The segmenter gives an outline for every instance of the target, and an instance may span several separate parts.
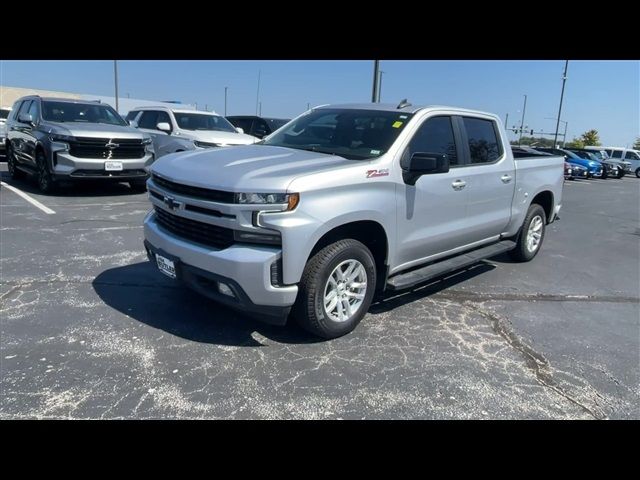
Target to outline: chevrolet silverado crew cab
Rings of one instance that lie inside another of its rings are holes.
[[[17,100],[7,120],[7,156],[8,170],[12,178],[17,179],[26,174],[34,174],[40,190],[45,193],[52,191],[60,180],[70,181],[92,179],[128,182],[134,190],[145,190],[148,170],[154,159],[153,145],[150,136],[129,126],[111,106],[92,101],[27,96]]]
[[[406,289],[507,251],[518,261],[531,261],[541,249],[547,225],[555,220],[561,207],[564,158],[540,155],[514,159],[502,122],[495,114],[442,106],[414,107],[404,101],[398,105],[370,104],[314,107],[256,145],[170,154],[155,162],[147,186],[153,209],[144,219],[145,247],[149,258],[161,272],[226,305],[257,314],[261,320],[283,325],[291,314],[305,329],[325,338],[339,337],[353,330],[366,313],[376,293]]]

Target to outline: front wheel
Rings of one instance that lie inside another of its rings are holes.
[[[48,168],[44,151],[38,150],[36,154],[37,174],[37,181],[39,189],[43,193],[51,193],[55,190],[56,186],[55,182],[51,175]]]
[[[545,235],[546,215],[544,210],[539,204],[532,204],[529,208],[526,216],[515,248],[509,252],[513,259],[520,262],[527,262],[533,259],[537,254],[542,244]]]
[[[301,327],[318,336],[328,339],[339,337],[350,332],[357,326],[368,310],[374,295],[376,280],[376,268],[373,256],[365,245],[355,239],[345,239],[324,247],[311,258],[305,267],[300,284],[298,296],[292,312],[294,317]]]
[[[637,178],[640,178],[640,168],[639,168],[635,170],[635,174]]]
[[[137,180],[133,181],[129,181],[130,188],[135,192],[138,193],[144,193],[146,190],[146,180]]]

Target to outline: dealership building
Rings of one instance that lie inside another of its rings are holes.
[[[67,98],[80,100],[99,101],[110,105],[116,109],[116,102],[114,97],[100,95],[75,93],[6,86],[0,85],[0,107],[11,107],[17,99],[29,95],[38,95],[44,97],[48,97]],[[120,114],[124,116],[133,108],[145,106],[165,106],[176,107],[178,104],[181,108],[196,109],[196,105],[183,103],[178,101],[161,101],[137,99],[126,97],[118,97],[118,110]]]

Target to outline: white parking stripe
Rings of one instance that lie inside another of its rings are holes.
[[[38,201],[34,199],[25,193],[18,189],[1,181],[0,180],[0,185],[4,186],[18,195],[47,214],[55,214],[55,211],[47,207]]]

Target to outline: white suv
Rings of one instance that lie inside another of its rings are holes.
[[[132,125],[152,135],[169,135],[192,140],[197,148],[221,147],[252,144],[258,142],[258,138],[243,133],[242,129],[237,129],[223,117],[213,112],[207,112],[161,106],[139,107],[132,110],[127,114],[126,119]]]
[[[637,150],[619,147],[601,147],[601,149],[605,150],[609,156],[613,159],[618,160],[623,160],[627,162],[631,163],[631,171],[635,173],[636,177],[640,178],[640,151]]]

